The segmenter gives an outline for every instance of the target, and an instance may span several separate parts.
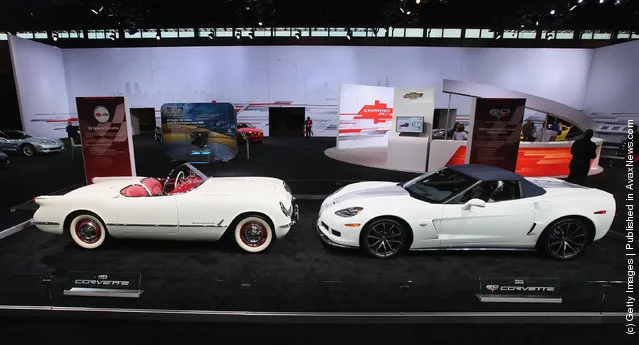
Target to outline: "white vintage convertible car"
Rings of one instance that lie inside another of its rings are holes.
[[[612,224],[616,209],[615,199],[611,194],[597,189],[587,188],[552,178],[527,178],[503,169],[481,165],[456,165],[426,174],[404,183],[386,182],[364,182],[348,185],[329,196],[322,204],[317,222],[318,233],[324,242],[332,246],[361,248],[374,257],[390,258],[405,250],[480,249],[537,249],[557,259],[571,259],[583,252],[584,248],[605,235]]]
[[[69,236],[80,247],[88,249],[99,248],[108,237],[198,241],[218,241],[227,231],[232,231],[237,245],[246,252],[261,252],[268,248],[274,240],[284,237],[298,220],[298,208],[289,188],[284,181],[275,178],[251,177],[209,178],[189,163],[179,166],[163,179],[136,177],[103,177],[93,179],[92,184],[74,190],[64,195],[52,195],[36,197],[35,201],[39,206],[34,216],[34,225],[42,231]]]

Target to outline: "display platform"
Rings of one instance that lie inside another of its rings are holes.
[[[374,260],[357,251],[328,248],[323,245],[314,228],[321,199],[345,184],[363,180],[406,181],[416,174],[368,168],[337,161],[327,157],[323,152],[334,144],[334,138],[266,138],[264,144],[251,146],[251,158],[247,160],[241,150],[234,161],[221,164],[198,165],[204,172],[212,176],[272,176],[286,180],[300,200],[301,221],[288,236],[275,244],[269,252],[257,255],[245,254],[227,242],[205,243],[118,240],[95,252],[78,249],[68,239],[29,228],[0,241],[0,305],[49,306],[65,308],[124,308],[128,310],[150,310],[226,312],[225,317],[250,311],[258,319],[262,312],[285,313],[350,312],[370,313],[443,312],[595,312],[619,312],[623,304],[626,273],[622,235],[611,233],[586,251],[583,256],[569,262],[557,262],[530,252],[416,252],[391,260]],[[24,201],[41,194],[59,191],[84,180],[81,162],[71,160],[70,152],[55,155],[25,158],[6,171],[12,180],[2,180],[7,190],[22,195],[9,197]],[[563,302],[558,304],[541,304],[481,303],[477,297],[480,277],[530,277],[559,278]],[[128,272],[142,275],[143,293],[139,299],[90,298],[64,295],[67,274],[74,271]],[[138,174],[146,176],[160,176],[178,163],[167,161],[152,138],[138,137],[135,141]],[[625,172],[623,167],[611,167],[599,175],[588,177],[589,185],[611,192],[621,201],[625,196],[620,180]],[[618,219],[613,226],[613,231],[622,231]],[[33,170],[23,172],[23,166]]]

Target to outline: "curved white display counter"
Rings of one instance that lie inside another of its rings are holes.
[[[520,142],[516,172],[524,176],[533,177],[566,177],[569,173],[569,164],[572,157],[570,151],[573,141],[560,141],[556,142]],[[398,169],[388,164],[387,159],[387,148],[383,147],[348,149],[339,149],[335,147],[326,150],[325,154],[330,158],[353,164],[382,169],[418,173],[423,173],[427,169],[413,170]],[[445,166],[463,164],[466,156],[466,141],[442,140],[432,140],[428,167],[428,171],[434,171]],[[597,146],[597,157],[592,161],[589,176],[602,172],[603,168],[599,165],[599,161],[603,140],[598,138],[592,138]]]

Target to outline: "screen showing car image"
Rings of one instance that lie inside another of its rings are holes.
[[[422,133],[424,128],[424,118],[422,117],[398,116],[396,118],[396,131],[402,133],[402,132],[407,133]]]

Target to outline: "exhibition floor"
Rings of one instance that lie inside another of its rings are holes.
[[[392,260],[374,260],[356,251],[325,248],[315,232],[314,223],[322,198],[344,184],[360,180],[405,180],[416,175],[368,168],[335,161],[325,156],[323,152],[334,144],[334,138],[314,138],[310,141],[295,138],[283,139],[268,138],[263,145],[253,145],[250,149],[251,159],[246,161],[243,150],[233,162],[198,166],[211,176],[257,175],[278,177],[286,180],[300,200],[301,220],[291,234],[274,245],[268,253],[253,255],[243,253],[227,242],[211,243],[191,243],[148,241],[114,241],[108,247],[95,251],[80,250],[65,238],[41,232],[32,227],[0,241],[0,305],[122,307],[120,308],[281,312],[413,312],[494,311],[623,311],[625,270],[622,235],[611,233],[590,248],[580,258],[566,262],[557,262],[540,256],[533,252],[436,252],[414,253]],[[56,191],[83,182],[83,168],[78,154],[72,163],[70,152],[56,155],[26,158],[16,157],[2,179],[3,187],[20,195],[8,194],[9,204],[16,204],[40,194]],[[560,279],[563,304],[528,304],[480,303],[477,297],[480,277],[540,277]],[[93,271],[142,273],[144,292],[141,299],[122,300],[63,296],[65,273],[84,270]],[[135,140],[138,175],[163,175],[177,163],[166,161],[157,143],[142,137]],[[615,194],[620,202],[624,196],[621,181],[625,170],[621,167],[609,167],[604,173],[589,178],[589,184]],[[42,277],[54,276],[49,290]],[[618,218],[613,225],[613,231],[621,226]],[[18,211],[24,218],[28,211]]]

